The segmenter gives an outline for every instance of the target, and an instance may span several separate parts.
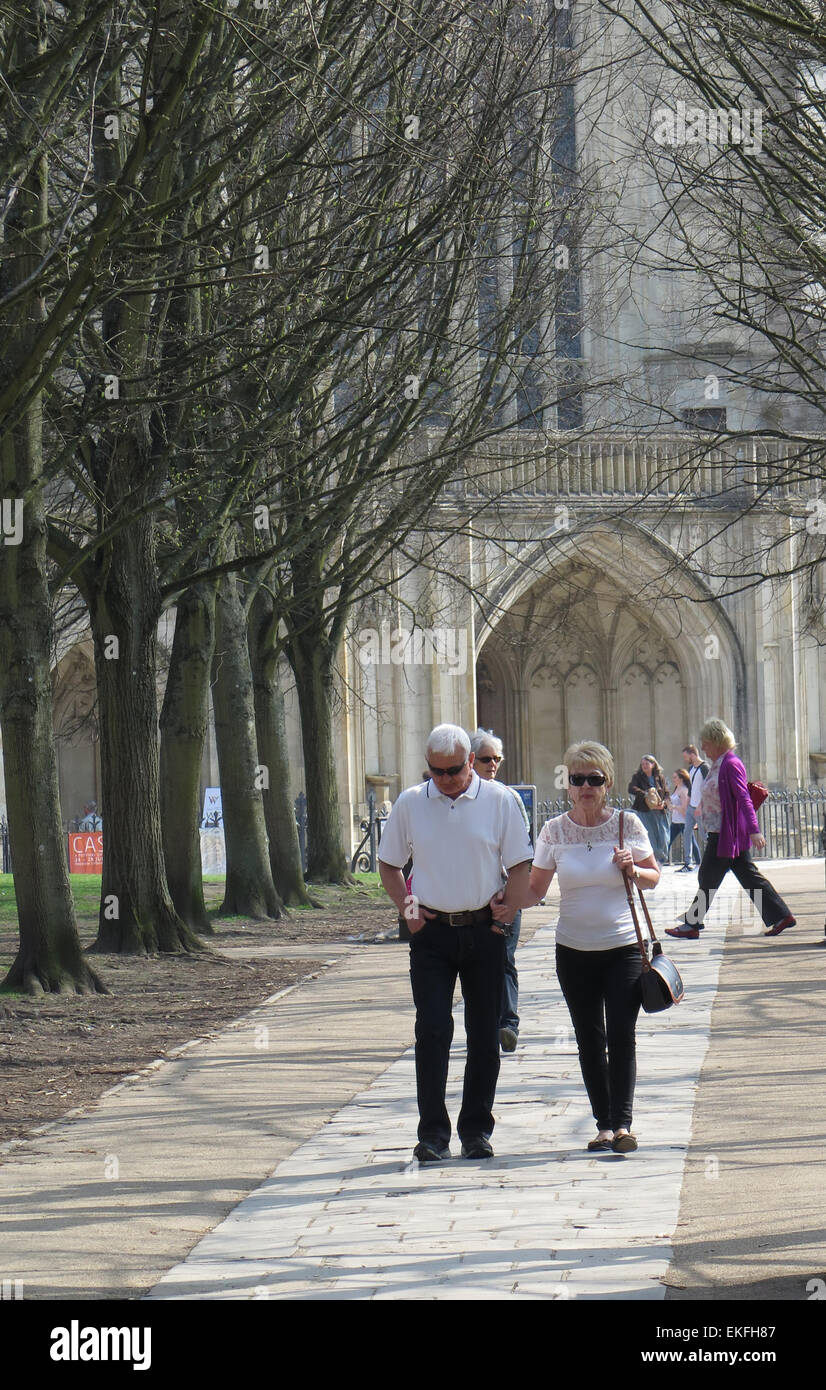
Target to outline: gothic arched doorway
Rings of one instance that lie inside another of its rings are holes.
[[[629,584],[620,589],[615,571],[569,557],[555,571],[520,594],[485,638],[477,666],[477,711],[479,724],[492,729],[504,739],[508,780],[534,782],[544,796],[558,795],[559,771],[567,744],[590,736],[611,747],[617,766],[617,790],[623,792],[642,755],[653,752],[668,774],[682,764],[681,751],[686,742],[696,740],[698,715],[708,699],[709,672],[698,669],[694,638],[673,635],[672,599],[655,606],[640,603]],[[707,628],[710,615],[707,609],[702,619]]]

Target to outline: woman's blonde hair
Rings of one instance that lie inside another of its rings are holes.
[[[730,728],[720,718],[713,718],[706,721],[700,731],[700,741],[704,740],[724,749],[733,749],[736,745],[736,739]]]
[[[607,789],[614,785],[615,777],[615,770],[613,758],[611,753],[603,744],[593,741],[583,741],[572,744],[565,752],[563,761],[565,766],[568,770],[575,769],[577,765],[594,766],[605,775]]]

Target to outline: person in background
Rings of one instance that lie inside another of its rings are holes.
[[[445,1103],[450,1047],[453,1035],[453,996],[458,976],[464,997],[467,1050],[462,1103],[457,1125],[463,1159],[492,1158],[493,1103],[500,1064],[498,1029],[503,986],[505,951],[504,925],[509,925],[527,889],[531,855],[530,839],[509,790],[493,782],[482,781],[476,773],[468,734],[457,725],[441,724],[431,732],[425,749],[430,779],[401,792],[383,830],[379,853],[380,881],[409,926],[411,983],[416,1010],[415,1055],[419,1125],[414,1157],[422,1164],[448,1159],[451,1124]],[[411,890],[408,894],[402,870],[410,856],[413,860]],[[502,925],[491,916],[494,897]],[[509,877],[502,892],[503,865]]]
[[[711,763],[709,773],[703,784],[701,814],[707,840],[699,870],[697,893],[685,916],[676,927],[665,929],[671,937],[697,939],[704,928],[704,918],[725,875],[731,870],[759,912],[767,928],[765,936],[776,936],[797,924],[788,906],[765,877],[761,875],[751,857],[750,848],[765,849],[765,842],[748,789],[746,769],[733,750],[736,745],[734,734],[720,718],[706,721],[701,731],[701,747]]]
[[[536,905],[544,896],[555,873],[559,880],[560,902],[556,936],[556,973],[574,1025],[582,1073],[598,1132],[587,1149],[631,1153],[639,1146],[631,1130],[636,1073],[635,1026],[641,1003],[640,987],[641,959],[624,880],[627,874],[650,889],[660,881],[660,870],[641,819],[628,810],[623,815],[623,844],[620,849],[620,811],[609,806],[608,799],[615,777],[613,757],[607,748],[596,742],[578,742],[565,752],[571,810],[548,821],[539,834],[524,907]],[[508,915],[494,904],[495,919]]]
[[[686,812],[686,826],[684,834],[684,865],[678,872],[691,872],[692,856],[695,866],[699,864],[701,856],[700,846],[704,844],[704,836],[699,818],[699,808],[702,795],[702,787],[709,770],[708,764],[700,755],[696,746],[692,744],[685,747],[682,751],[684,761],[688,764],[691,787],[688,806]]]
[[[521,927],[521,910],[516,912],[506,937],[506,953],[505,974],[499,1032],[500,1044],[504,1052],[514,1052],[517,1046],[519,1027],[518,1000],[518,975],[515,958]],[[494,781],[504,758],[502,740],[489,731],[479,728],[470,736],[471,748],[475,756],[474,767],[481,779]],[[526,828],[530,834],[530,821],[523,801],[515,789],[508,787],[517,803]]]
[[[84,808],[83,815],[79,822],[79,829],[85,831],[91,831],[98,832],[102,830],[102,818],[98,815],[96,802],[91,801]]]
[[[674,842],[678,835],[685,834],[685,820],[690,794],[691,785],[688,773],[683,769],[675,769],[672,778],[672,790],[670,795],[671,811],[671,825],[669,847],[669,859]]]
[[[668,823],[669,799],[664,775],[661,767],[652,754],[643,756],[638,769],[632,777],[627,790],[633,798],[633,811],[638,815],[646,829],[650,843],[659,862],[664,865],[668,862]]]

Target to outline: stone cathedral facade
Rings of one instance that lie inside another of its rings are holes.
[[[439,721],[493,728],[505,741],[507,780],[536,783],[542,796],[559,795],[558,769],[568,742],[589,736],[609,744],[616,757],[621,791],[644,753],[653,753],[670,773],[706,718],[719,715],[732,725],[751,774],[779,787],[826,782],[826,581],[799,568],[805,537],[826,510],[816,488],[763,487],[783,449],[763,432],[824,428],[801,411],[793,394],[761,393],[749,385],[750,368],[765,370],[765,346],[734,324],[722,325],[698,278],[684,270],[662,209],[662,176],[645,141],[661,77],[590,0],[559,5],[571,14],[567,42],[589,54],[571,93],[569,143],[594,215],[586,255],[578,248],[554,351],[583,387],[561,410],[538,399],[532,413],[469,465],[438,508],[445,538],[428,564],[396,586],[395,595],[356,610],[340,654],[337,759],[343,819],[355,842],[370,790],[389,800],[422,776],[426,732]],[[54,674],[62,808],[67,822],[98,796],[91,645],[81,640],[61,657]],[[304,790],[297,707],[292,699],[288,713],[295,795]],[[213,741],[204,759],[203,787],[219,782]],[[172,614],[165,620],[162,641],[171,646]]]

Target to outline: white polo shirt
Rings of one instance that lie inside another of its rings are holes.
[[[401,868],[413,854],[412,893],[424,906],[446,913],[484,908],[502,886],[502,865],[507,869],[531,859],[533,851],[520,811],[509,788],[492,781],[482,781],[474,771],[468,789],[454,800],[441,793],[432,779],[401,792],[383,829],[378,858],[392,867]]]

